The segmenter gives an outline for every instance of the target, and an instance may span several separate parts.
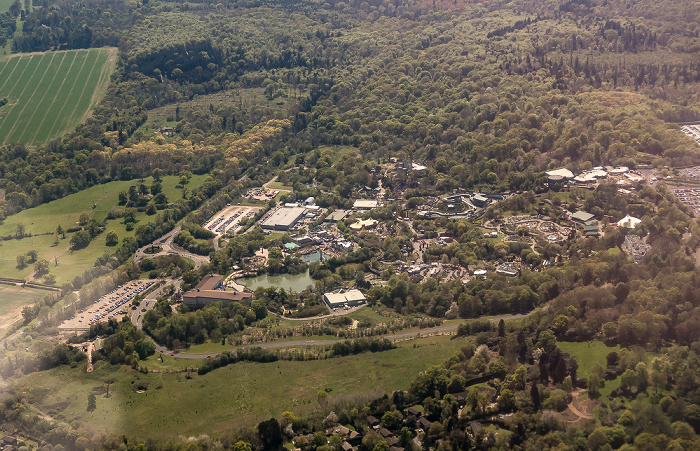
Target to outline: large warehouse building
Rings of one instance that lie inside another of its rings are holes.
[[[358,290],[349,290],[349,291],[337,293],[325,293],[323,298],[327,305],[332,309],[342,307],[352,307],[360,305],[364,303],[366,299],[364,295]]]
[[[223,276],[215,274],[211,274],[205,276],[192,290],[188,291],[183,294],[183,303],[192,309],[196,309],[201,308],[213,302],[220,302],[224,304],[232,302],[244,302],[250,305],[253,297],[252,293],[237,291],[225,291],[223,284]]]
[[[302,217],[306,209],[305,207],[289,207],[285,206],[278,209],[260,225],[265,229],[287,231]]]

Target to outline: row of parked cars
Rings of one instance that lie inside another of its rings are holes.
[[[110,319],[125,312],[120,307],[127,303],[132,301],[136,296],[142,293],[154,284],[156,281],[148,281],[144,282],[132,282],[123,287],[119,287],[101,298],[100,301],[106,301],[96,310],[87,312],[94,315],[89,322],[93,324],[103,319]]]

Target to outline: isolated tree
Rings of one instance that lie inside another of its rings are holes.
[[[257,427],[258,434],[262,444],[262,450],[267,451],[278,450],[281,446],[283,442],[283,437],[281,431],[280,425],[277,419],[273,418],[260,422]]]
[[[33,249],[29,251],[26,253],[28,259],[27,262],[29,263],[33,263],[37,261],[38,257],[38,251]]]
[[[47,260],[43,259],[40,260],[36,262],[34,267],[36,275],[40,276],[48,273],[49,271],[49,264]]]
[[[17,223],[16,228],[16,238],[21,238],[25,236],[25,225],[22,223]]]
[[[89,232],[85,231],[77,231],[73,236],[70,241],[71,247],[74,250],[78,250],[87,247],[91,240],[91,236]]]
[[[20,269],[24,269],[27,265],[27,256],[23,254],[22,255],[18,255],[16,258],[17,262],[17,268]]]
[[[111,231],[106,234],[106,245],[109,246],[113,246],[117,245],[119,240],[118,237],[117,233],[115,231]]]

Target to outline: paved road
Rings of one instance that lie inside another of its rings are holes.
[[[336,339],[316,340],[313,339],[309,340],[301,340],[285,341],[267,342],[254,344],[232,348],[231,351],[240,348],[246,349],[250,348],[259,347],[263,349],[269,349],[284,348],[302,346],[322,346],[331,345],[340,341],[345,341],[345,339]],[[391,340],[397,340],[411,338],[421,335],[425,335],[455,331],[459,325],[445,325],[432,328],[420,329],[422,330],[404,332],[393,334],[381,335],[367,338],[383,338]],[[205,354],[175,353],[176,358],[193,359],[203,359],[217,355],[224,351]],[[502,319],[505,321],[523,318],[532,313],[524,314],[504,315],[488,319],[492,322],[497,322]],[[156,344],[156,351],[166,354],[170,354],[173,352],[166,348]]]
[[[190,253],[180,248],[173,244],[173,240],[176,234],[181,230],[181,226],[174,227],[174,229],[155,241],[137,250],[133,261],[137,263],[145,258],[151,258],[160,255],[177,254],[183,257],[193,260],[195,265],[195,269],[197,269],[210,261],[209,257]],[[146,250],[152,246],[158,246],[163,249],[159,252],[154,254],[146,253]]]
[[[131,312],[131,321],[137,328],[141,329],[144,315],[156,305],[157,298],[165,287],[174,282],[170,279],[165,279],[165,283],[145,296],[145,298],[141,302],[139,307]],[[144,309],[147,311],[142,311]]]

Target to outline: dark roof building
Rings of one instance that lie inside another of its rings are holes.
[[[571,218],[572,221],[582,224],[584,224],[594,218],[594,215],[586,212],[582,211],[579,210],[572,215]]]
[[[213,302],[221,302],[225,304],[232,302],[244,302],[250,304],[253,297],[252,293],[237,291],[225,291],[223,284],[223,276],[214,274],[210,274],[205,276],[193,289],[183,294],[183,303],[189,307],[195,309],[201,308]]]
[[[432,424],[431,420],[430,422],[426,417],[420,417],[416,422],[416,428],[420,428],[426,431],[429,429]]]
[[[414,416],[417,418],[421,416],[422,416],[422,414],[419,410],[414,407],[410,407],[405,410],[406,414],[410,416]]]
[[[367,421],[370,426],[376,426],[380,424],[380,421],[375,417],[370,415],[370,416],[367,417]]]

